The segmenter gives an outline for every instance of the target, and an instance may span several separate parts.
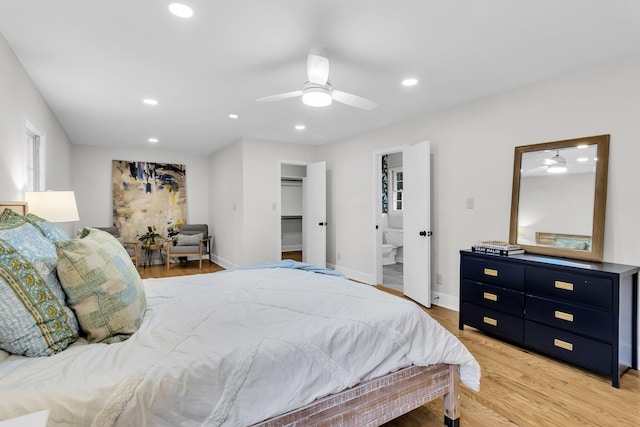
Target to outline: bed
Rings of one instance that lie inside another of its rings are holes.
[[[274,426],[297,425],[350,426],[379,425],[444,395],[444,418],[447,426],[459,423],[459,382],[477,391],[481,372],[476,361],[459,341],[413,303],[303,263],[254,266],[215,273],[141,281],[146,302],[137,330],[118,343],[90,343],[82,333],[65,349],[47,357],[29,357],[0,350],[0,421],[49,408],[49,425],[104,426]]]

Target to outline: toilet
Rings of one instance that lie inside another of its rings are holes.
[[[403,229],[387,229],[383,231],[382,258],[382,265],[391,265],[397,262],[396,256],[399,248],[403,246]]]

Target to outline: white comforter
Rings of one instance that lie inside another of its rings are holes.
[[[479,389],[480,368],[474,358],[458,340],[411,302],[389,295],[374,288],[336,277],[290,269],[259,269],[230,271],[192,276],[144,280],[149,305],[140,330],[125,342],[112,345],[76,343],[62,353],[46,358],[9,357],[0,363],[0,420],[43,409],[51,409],[49,426],[237,426],[248,425],[304,405],[319,397],[340,391],[363,381],[409,365],[428,365],[442,362],[461,364],[461,381],[472,389]]]

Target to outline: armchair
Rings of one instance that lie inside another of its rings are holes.
[[[209,257],[212,237],[208,234],[208,224],[184,224],[180,229],[179,233],[175,236],[175,240],[167,242],[166,251],[166,268],[170,270],[170,258],[196,256],[199,258],[199,268],[202,269],[202,263],[203,257]]]
[[[139,258],[138,254],[140,253],[139,247],[140,243],[138,242],[127,242],[122,239],[118,228],[114,226],[115,227],[93,227],[95,228],[109,233],[115,237],[125,248],[136,268],[139,266],[138,263]]]

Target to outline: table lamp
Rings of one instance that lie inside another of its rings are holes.
[[[74,191],[45,191],[43,192],[25,192],[25,200],[28,204],[28,212],[38,216],[50,222],[57,223],[79,221],[79,217]]]

